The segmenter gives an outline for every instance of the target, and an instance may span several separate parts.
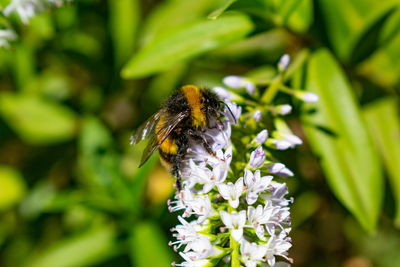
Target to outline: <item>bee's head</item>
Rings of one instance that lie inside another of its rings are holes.
[[[205,90],[203,94],[203,100],[205,112],[208,119],[215,118],[219,117],[219,113],[221,109],[221,101],[218,96],[214,93],[208,90]]]

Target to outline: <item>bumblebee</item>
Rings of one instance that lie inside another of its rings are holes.
[[[172,175],[176,177],[176,186],[178,190],[182,189],[181,174],[182,162],[185,158],[190,141],[198,142],[202,144],[208,153],[215,156],[210,146],[204,138],[202,132],[208,128],[212,127],[211,123],[220,121],[221,104],[225,104],[216,94],[207,89],[198,87],[193,85],[187,85],[182,87],[169,97],[162,106],[160,110],[152,116],[142,125],[141,125],[131,137],[131,146],[146,138],[150,140],[142,155],[140,168],[158,149],[161,161],[170,171]]]

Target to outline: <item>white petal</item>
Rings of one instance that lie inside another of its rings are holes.
[[[289,142],[285,140],[271,140],[275,145],[275,147],[279,150],[285,150],[291,147],[292,147],[292,143]]]
[[[217,184],[218,190],[219,192],[224,199],[229,199],[230,193],[230,188],[229,184],[226,184],[222,183],[218,185]],[[232,184],[231,182],[230,184]]]
[[[293,134],[285,134],[285,137],[286,141],[287,141],[293,144],[294,145],[301,145],[303,143],[301,139],[297,136]]]
[[[245,266],[248,267],[256,267],[257,263],[256,261],[246,261],[245,259]]]
[[[244,185],[243,182],[243,177],[239,178],[235,183],[235,192],[238,197],[240,197],[241,193],[242,195]]]
[[[260,178],[259,185],[260,188],[264,188],[263,192],[266,189],[272,180],[273,178],[273,176],[269,176],[271,175],[267,176],[264,176]]]
[[[228,202],[229,200],[229,204],[231,207],[236,209],[239,205],[239,199],[229,199]]]
[[[239,227],[243,227],[245,225],[246,221],[246,212],[247,211],[243,210],[239,212]]]
[[[255,203],[256,202],[258,198],[258,194],[250,191],[248,191],[246,196],[246,200],[249,205],[251,205]]]
[[[264,235],[265,231],[264,226],[262,225],[258,225],[257,229],[255,229],[255,231],[257,235],[260,239],[265,241],[266,239]]]
[[[244,174],[244,181],[247,187],[250,187],[253,183],[253,179],[254,177],[252,172],[246,168],[245,167]]]
[[[238,228],[240,229],[231,229],[231,235],[237,242],[241,242],[240,241],[243,235],[243,228]]]
[[[228,212],[224,211],[220,211],[220,214],[222,222],[224,223],[227,228],[233,228],[232,222],[232,218],[230,214]]]

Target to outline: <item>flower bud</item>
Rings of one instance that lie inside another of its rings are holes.
[[[235,89],[238,89],[243,87],[244,79],[242,77],[233,75],[231,75],[223,78],[223,83],[228,86]]]
[[[257,134],[256,138],[255,139],[258,144],[261,145],[266,142],[266,141],[268,137],[268,131],[265,129],[263,130]]]
[[[299,99],[310,103],[317,102],[319,99],[318,95],[315,94],[311,92],[301,91],[295,91],[294,95]]]
[[[261,146],[259,146],[258,148],[251,153],[250,158],[250,166],[254,169],[258,168],[263,165],[266,159],[266,155]]]
[[[257,122],[259,122],[262,118],[262,112],[260,110],[256,110],[253,115],[253,119]]]
[[[276,109],[278,113],[282,115],[286,115],[290,113],[292,110],[292,106],[288,104],[283,104],[285,105],[278,105]]]
[[[213,91],[219,96],[224,99],[230,99],[232,97],[232,93],[230,92],[226,89],[224,87],[216,86],[217,87],[213,87]]]
[[[288,54],[284,54],[280,59],[278,65],[279,72],[280,71],[286,70],[290,63],[290,56]]]
[[[279,176],[283,177],[292,176],[294,175],[292,171],[286,167],[283,163],[274,163],[270,165],[269,164],[268,168],[270,172]]]
[[[256,87],[254,83],[250,81],[245,81],[245,87],[248,94],[253,95],[256,91]]]

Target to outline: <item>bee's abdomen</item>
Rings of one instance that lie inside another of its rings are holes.
[[[174,155],[177,154],[178,150],[178,146],[175,141],[174,139],[169,136],[169,137],[166,138],[162,144],[161,143],[160,150],[165,154],[170,154]]]

